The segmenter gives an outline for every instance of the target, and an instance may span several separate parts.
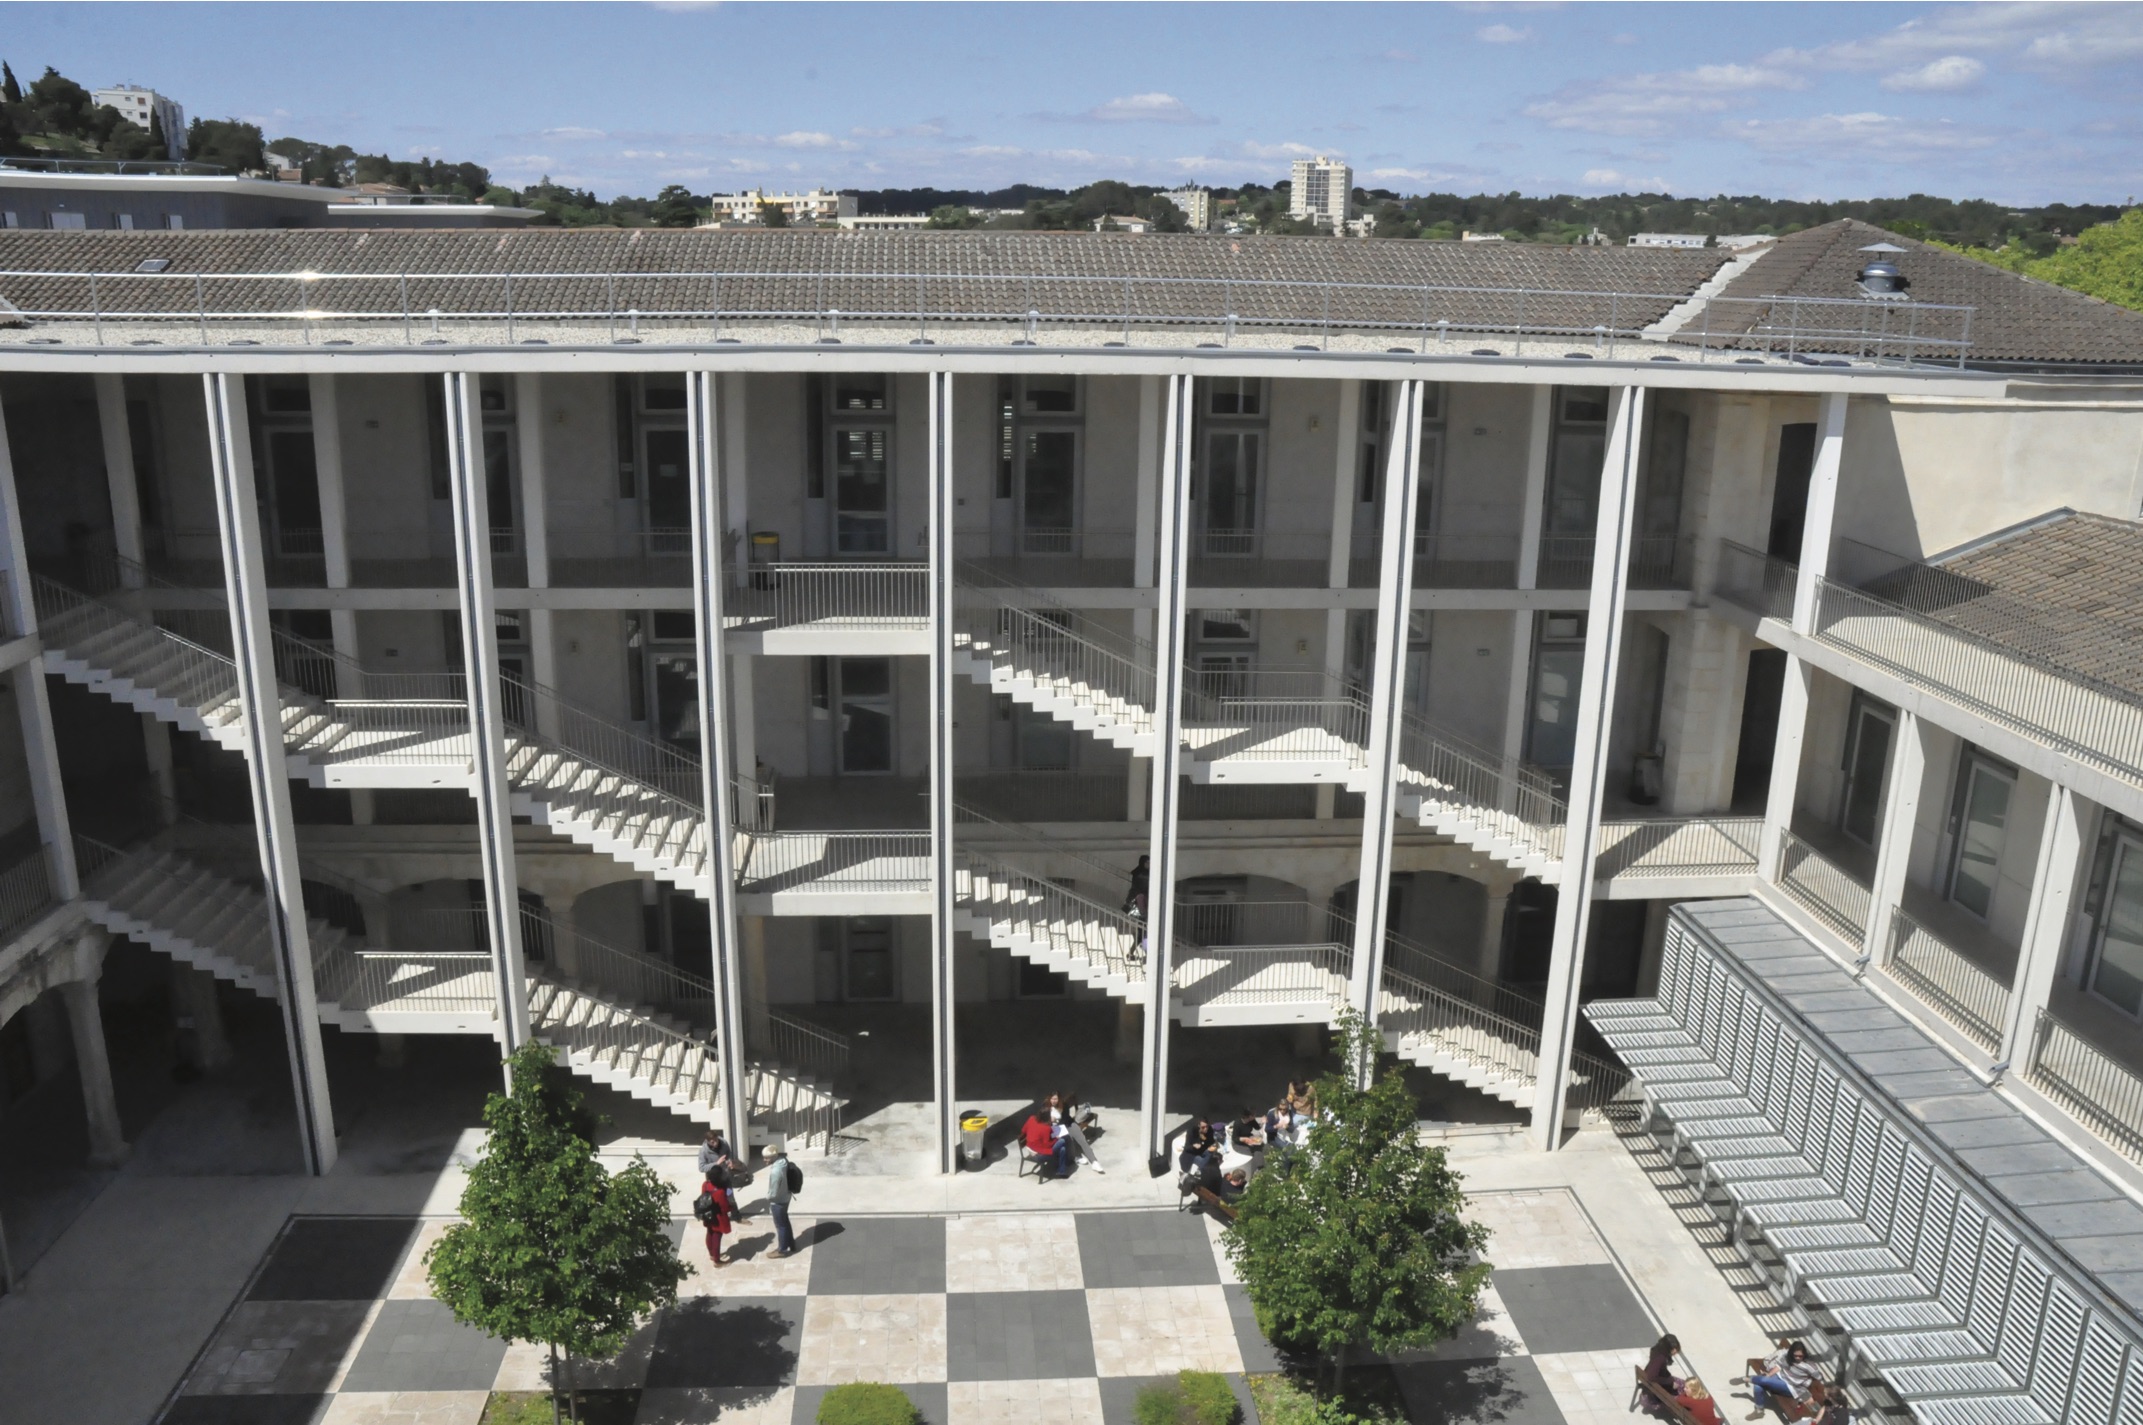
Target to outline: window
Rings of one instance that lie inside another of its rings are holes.
[[[1850,714],[1844,766],[1846,777],[1839,827],[1849,836],[1865,845],[1875,845],[1880,828],[1884,785],[1895,729],[1895,711],[1887,706],[1857,693]]]
[[[310,415],[310,381],[304,376],[269,376],[260,378],[256,387],[258,409],[269,415]]]
[[[1027,414],[1059,415],[1076,413],[1078,409],[1078,386],[1076,376],[1030,376],[1023,379],[1023,409]]]
[[[2143,833],[2126,823],[2116,823],[2111,834],[2110,858],[2106,865],[2101,901],[2095,925],[2090,987],[2097,995],[2132,1015],[2143,1019]]]
[[[893,920],[885,917],[854,917],[841,922],[844,957],[844,997],[850,1000],[890,1000],[897,997],[898,987],[893,947],[894,943]]]
[[[882,427],[840,429],[835,432],[835,519],[836,551],[842,554],[885,554],[891,551],[889,431]]]
[[[1015,469],[1017,461],[1017,404],[1015,394],[1017,377],[999,376],[997,386],[998,420],[998,447],[996,499],[1013,499]]]
[[[884,375],[838,375],[833,378],[833,409],[837,412],[864,412],[883,413],[889,409],[889,378]]]
[[[1647,423],[1645,458],[1639,496],[1637,533],[1644,536],[1661,537],[1679,534],[1686,467],[1689,419],[1685,412],[1659,408]]]
[[[58,230],[86,230],[86,215],[79,213],[53,212],[48,215],[50,229]]]
[[[1262,432],[1252,430],[1216,429],[1207,433],[1203,510],[1205,527],[1204,552],[1208,555],[1250,555],[1256,552],[1259,506],[1258,501]]]
[[[8,229],[18,229],[20,225],[19,213],[11,210],[0,214],[0,225]]]
[[[1197,641],[1202,643],[1225,642],[1253,643],[1255,639],[1255,611],[1229,609],[1200,610],[1194,615]]]
[[[1558,392],[1559,421],[1554,436],[1546,515],[1546,532],[1551,535],[1591,535],[1595,532],[1599,489],[1606,447],[1607,392],[1605,388],[1565,388]]]
[[[1780,431],[1770,526],[1766,552],[1772,556],[1794,562],[1800,558],[1809,490],[1815,457],[1816,427],[1813,423],[1799,423],[1783,426]]]
[[[1374,504],[1377,498],[1384,426],[1385,383],[1371,381],[1363,383],[1360,416],[1361,440],[1358,485],[1358,502],[1367,505]]]
[[[1073,554],[1077,520],[1078,433],[1075,429],[1026,429],[1020,440],[1019,512],[1023,554]]]
[[[2014,771],[1972,750],[1964,759],[1952,821],[1954,842],[1948,898],[1982,920],[1989,918],[1998,878],[1998,866],[2005,844],[2008,818],[2015,785]]]
[[[1581,614],[1541,614],[1531,679],[1532,694],[1527,735],[1527,759],[1549,769],[1568,769],[1573,762],[1584,647],[1585,616]]]
[[[164,216],[164,226],[166,230],[177,231],[184,230],[185,224],[182,214],[171,213]]]
[[[134,230],[135,224],[131,213],[120,213],[115,216],[114,225],[118,230],[129,231]]]
[[[649,373],[641,378],[642,409],[651,412],[680,412],[687,409],[687,388],[684,373]]]
[[[674,426],[649,427],[642,432],[647,478],[645,525],[651,534],[665,535],[680,550],[688,543],[690,520],[690,492],[687,465],[689,439],[685,428]],[[649,552],[677,552],[667,545]]]
[[[510,414],[512,409],[511,386],[505,377],[489,375],[480,377],[479,390],[479,407],[486,416]]]
[[[1224,417],[1255,417],[1261,414],[1261,380],[1257,378],[1238,378],[1214,378],[1207,383],[1208,398],[1207,410],[1210,415]]]

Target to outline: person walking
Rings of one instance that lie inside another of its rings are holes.
[[[793,1255],[796,1249],[788,1211],[802,1173],[787,1160],[785,1146],[776,1143],[766,1166],[768,1209],[776,1228],[777,1240],[776,1249],[769,1254],[770,1258],[783,1258]]]
[[[717,1268],[723,1265],[722,1240],[733,1228],[736,1211],[736,1203],[727,1170],[717,1164],[708,1172],[700,1194],[694,1204],[695,1215],[705,1228],[707,1249],[712,1265]]]

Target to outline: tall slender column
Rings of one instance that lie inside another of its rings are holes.
[[[929,564],[932,642],[929,703],[933,914],[931,966],[931,996],[934,1099],[940,1171],[951,1174],[958,1166],[959,1136],[956,1105],[956,910],[953,711],[955,583],[955,485],[953,467],[953,376],[946,371],[928,373]]]
[[[143,731],[145,760],[156,802],[157,821],[160,825],[171,826],[177,822],[179,815],[173,751],[169,727],[152,713],[144,712],[139,715]]]
[[[129,1152],[118,1113],[99,1001],[97,970],[109,933],[95,928],[83,932],[77,943],[76,958],[89,973],[60,986],[69,1020],[87,1120],[91,1163],[100,1166],[114,1166],[126,1160]]]
[[[1154,751],[1150,790],[1145,1022],[1141,1074],[1142,1139],[1149,1159],[1158,1167],[1166,1156],[1176,834],[1182,713],[1182,652],[1187,578],[1188,482],[1192,447],[1194,378],[1177,375],[1168,377],[1159,476],[1156,554],[1160,561],[1156,580]]]
[[[1996,1065],[1998,1072],[2016,1067],[2030,1049],[2040,1012],[2046,1008],[2067,940],[2072,904],[2094,811],[2091,802],[2058,783],[2051,788],[2045,816],[2030,903]]]
[[[11,679],[23,743],[32,803],[56,899],[71,900],[80,893],[67,806],[42,663],[34,658],[17,665],[6,675]],[[4,414],[0,412],[0,562],[0,588],[19,637],[37,634],[36,611]]]
[[[710,371],[687,372],[693,612],[698,666],[698,708],[702,737],[702,797],[706,850],[706,897],[710,915],[716,1044],[720,1060],[719,1092],[724,1123],[735,1143],[749,1151],[750,1135],[736,886],[732,836],[735,819],[723,632],[723,531],[719,481],[723,472],[721,420],[735,409],[728,401],[717,404],[718,377]]]
[[[1165,377],[1140,377],[1132,572],[1132,587],[1142,589],[1155,587],[1155,545],[1161,473],[1162,435],[1166,398]],[[1135,822],[1145,818],[1150,808],[1152,759],[1133,754],[1128,760],[1127,785],[1127,820]],[[1133,641],[1151,639],[1154,620],[1153,610],[1141,607],[1133,610]]]
[[[1870,896],[1870,912],[1862,943],[1865,956],[1881,956],[1888,942],[1892,918],[1900,903],[1910,860],[1927,762],[1926,729],[1915,713],[1902,709],[1898,712],[1878,834],[1876,866]],[[1790,806],[1784,819],[1790,823]]]
[[[1505,923],[1509,901],[1513,888],[1511,883],[1499,880],[1487,883],[1482,927],[1477,952],[1476,976],[1484,981],[1493,982],[1500,980]]]
[[[749,466],[747,458],[748,374],[736,371],[719,377],[722,405],[722,444],[719,453],[723,475],[723,494],[730,545],[721,556],[729,559],[732,584],[743,589],[749,576]]]
[[[1833,542],[1836,500],[1841,472],[1848,399],[1844,393],[1824,394],[1819,404],[1818,445],[1811,473],[1796,586],[1792,625],[1796,633],[1813,633],[1819,583],[1827,574]]]
[[[1563,858],[1553,930],[1531,1132],[1537,1148],[1552,1152],[1559,1144],[1592,900],[1591,896],[1612,712],[1624,627],[1629,559],[1646,393],[1640,386],[1616,390],[1601,481]]]
[[[1790,829],[1797,800],[1813,672],[1797,655],[1787,654],[1763,823],[1759,830],[1758,877],[1775,884],[1781,873],[1784,833]]]
[[[100,373],[93,377],[109,498],[113,519],[115,552],[135,569],[121,568],[122,584],[128,588],[141,585],[139,566],[145,562],[143,527],[124,379],[118,373]]]
[[[1332,590],[1345,590],[1351,582],[1354,508],[1358,501],[1356,465],[1361,447],[1361,417],[1362,383],[1355,381],[1339,382],[1339,403],[1335,435],[1335,457],[1327,582]],[[1345,679],[1347,610],[1336,600],[1326,611],[1323,657],[1326,676],[1336,687]],[[1318,820],[1332,820],[1336,810],[1337,784],[1321,783],[1316,786],[1314,813]]]
[[[325,583],[329,589],[346,589],[352,585],[348,527],[348,509],[337,381],[332,373],[316,372],[308,376],[309,402],[320,515]],[[329,611],[332,645],[337,653],[354,664],[360,657],[356,610],[337,606]],[[369,825],[374,821],[374,794],[371,788],[351,788],[348,793],[354,824]],[[337,693],[346,698],[364,698],[367,690],[353,684],[346,667],[335,669]]]
[[[1418,500],[1422,382],[1410,380],[1399,385],[1384,477],[1378,608],[1370,682],[1367,772],[1348,1002],[1369,1024],[1375,1024],[1381,985],[1393,845],[1400,708],[1404,698],[1410,598],[1415,551],[1415,513]]]
[[[518,1050],[531,1034],[514,836],[507,778],[506,721],[499,667],[491,536],[479,374],[454,372],[445,375],[453,533],[471,752],[472,790],[476,805],[484,903],[499,1005],[501,1046],[508,1055]]]
[[[543,377],[538,373],[520,373],[515,376],[516,441],[520,480],[527,587],[532,590],[550,588],[550,560],[547,517],[548,506]],[[558,683],[554,615],[548,607],[531,607],[527,613],[526,631],[530,652],[530,676],[537,685],[554,689]],[[559,736],[557,706],[547,699],[537,698],[533,709],[537,731],[548,738]]]
[[[318,1014],[308,922],[303,899],[268,610],[265,572],[243,377],[233,375],[203,375],[212,480],[230,616],[234,671],[243,728],[246,766],[270,920],[269,929],[301,1133],[309,1172],[322,1175],[333,1167],[337,1148]]]
[[[1545,509],[1547,473],[1552,437],[1555,387],[1543,385],[1532,388],[1521,502],[1515,583],[1519,590],[1537,589]],[[1514,793],[1517,770],[1523,756],[1533,658],[1534,611],[1520,608],[1511,614],[1511,657],[1506,694],[1502,752],[1504,783]],[[1514,794],[1507,806],[1515,808]]]

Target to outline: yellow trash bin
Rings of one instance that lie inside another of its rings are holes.
[[[962,1156],[966,1164],[972,1167],[980,1167],[984,1158],[985,1138],[990,1122],[988,1115],[980,1110],[966,1110],[960,1117]]]

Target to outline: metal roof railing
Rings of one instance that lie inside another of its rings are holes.
[[[1758,358],[1962,364],[1971,343],[1972,307],[1838,298],[1266,279],[949,272],[796,271],[219,273],[143,270],[120,272],[5,270],[0,285],[13,326],[87,326],[95,343],[160,343],[181,327],[203,344],[369,343],[416,345],[579,343],[597,326],[607,342],[932,345],[945,337],[971,343],[1275,347],[1314,351],[1371,341],[1396,352],[1513,356],[1508,344],[1548,343],[1565,349],[1526,353],[1628,359],[1632,342],[1654,359],[1743,360]]]

